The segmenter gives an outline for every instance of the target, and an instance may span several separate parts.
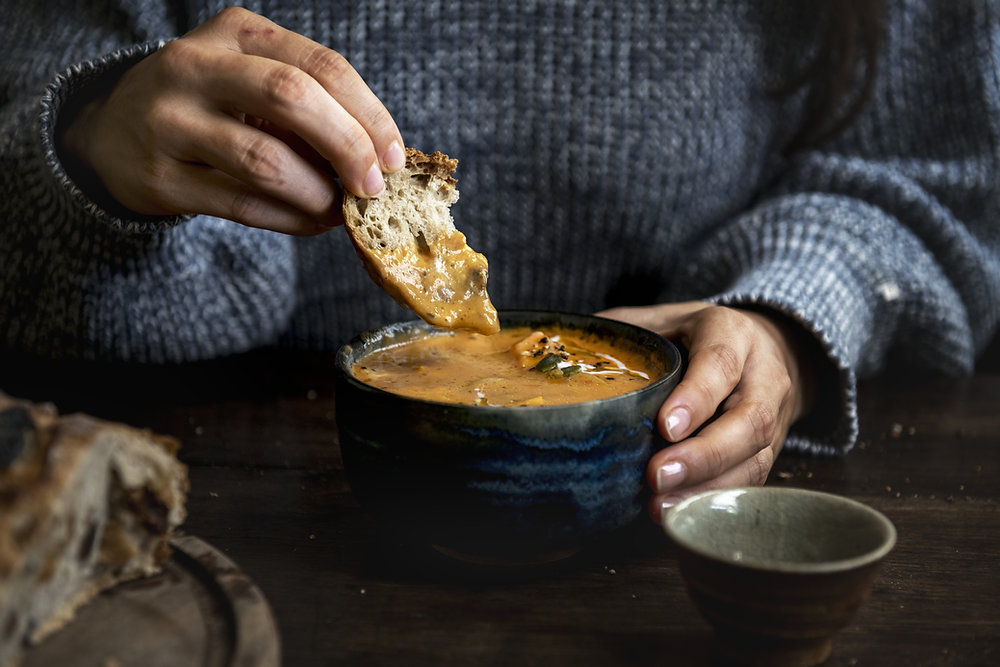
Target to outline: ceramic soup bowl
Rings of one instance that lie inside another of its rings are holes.
[[[656,432],[655,414],[681,377],[681,354],[671,342],[642,328],[594,316],[552,312],[510,311],[499,313],[502,328],[525,326],[544,331],[556,327],[580,330],[641,353],[656,379],[644,388],[611,398],[564,405],[518,406],[462,405],[405,397],[360,382],[350,369],[368,353],[435,331],[421,320],[394,324],[362,334],[341,349],[337,356],[336,414],[343,461],[353,493],[385,530],[433,547],[451,556],[489,563],[530,563],[553,560],[573,553],[591,539],[633,521],[644,510],[645,467],[653,452],[666,444]]]

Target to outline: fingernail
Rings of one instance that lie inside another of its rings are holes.
[[[681,435],[684,433],[690,424],[690,412],[685,408],[675,408],[668,416],[666,422],[666,427],[668,438],[673,441],[679,440]]]
[[[669,461],[658,469],[657,474],[657,493],[663,493],[676,487],[683,482],[686,475],[686,468],[683,463],[676,461]]]
[[[394,141],[386,152],[383,159],[387,170],[392,171],[397,171],[401,169],[405,166],[405,157],[404,152],[399,143]]]
[[[363,182],[363,188],[365,192],[369,197],[373,197],[379,194],[384,188],[384,181],[381,169],[378,164],[373,164],[369,170]]]

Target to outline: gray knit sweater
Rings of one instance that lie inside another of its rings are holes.
[[[1000,20],[995,2],[891,2],[873,97],[852,125],[832,141],[789,154],[782,147],[802,117],[807,87],[787,96],[772,92],[815,53],[818,34],[810,3],[759,0],[740,2],[588,2],[571,0],[314,2],[247,2],[248,7],[345,54],[392,112],[408,145],[458,156],[461,199],[452,210],[458,226],[490,261],[490,292],[498,307],[592,311],[606,307],[693,299],[776,308],[797,320],[823,343],[838,381],[839,412],[832,425],[792,433],[788,446],[830,452],[845,450],[856,438],[855,379],[897,364],[966,373],[996,327],[1000,310]],[[157,363],[211,358],[269,345],[332,349],[353,334],[384,322],[412,318],[369,281],[341,229],[317,237],[293,238],[207,217],[150,219],[100,207],[67,176],[52,137],[60,114],[86,87],[125,68],[223,8],[217,1],[3,2],[0,139],[0,347],[44,356]]]

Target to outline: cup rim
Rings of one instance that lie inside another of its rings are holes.
[[[771,572],[799,574],[820,574],[842,572],[863,567],[880,561],[894,548],[897,538],[897,532],[893,523],[881,512],[866,504],[846,496],[822,491],[792,487],[765,487],[741,487],[707,490],[685,498],[668,510],[661,522],[661,526],[669,537],[680,547],[701,557],[734,567]],[[757,493],[763,492],[826,498],[847,505],[873,519],[883,529],[884,537],[874,549],[850,558],[816,562],[788,562],[760,559],[735,560],[726,558],[714,551],[705,548],[680,534],[675,524],[690,506],[708,497],[732,492]]]

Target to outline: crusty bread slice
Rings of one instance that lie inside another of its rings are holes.
[[[168,542],[185,516],[185,500],[188,484],[186,468],[176,459],[177,440],[82,414],[60,415],[53,406],[11,398],[0,392],[0,637],[0,667],[16,664],[26,645],[39,641],[71,619],[77,608],[108,587],[125,580],[155,573],[170,553]]]
[[[485,257],[468,246],[464,235],[456,229],[450,211],[459,194],[453,174],[458,161],[438,152],[429,155],[407,147],[405,168],[386,177],[386,188],[377,198],[365,199],[345,191],[343,206],[345,225],[356,251],[373,280],[400,303],[410,308],[431,325],[451,329],[469,329],[488,334],[499,331],[497,313],[487,293],[488,264]]]

